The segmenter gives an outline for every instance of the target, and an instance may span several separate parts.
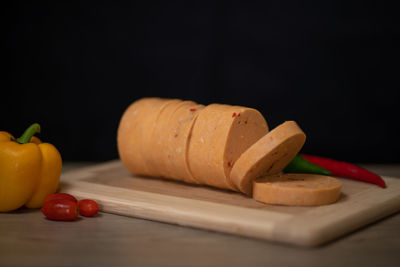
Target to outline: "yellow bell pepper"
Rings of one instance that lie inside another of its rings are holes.
[[[27,208],[40,208],[48,195],[55,193],[58,187],[62,168],[62,160],[59,151],[52,145],[48,143],[42,143],[34,134],[40,132],[40,128],[39,124],[35,123],[28,128],[20,138],[16,139],[10,134],[6,132],[0,131],[0,212],[8,212],[19,208],[25,205]]]

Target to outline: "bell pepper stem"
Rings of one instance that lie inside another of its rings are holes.
[[[19,137],[16,141],[21,144],[25,144],[29,142],[33,135],[37,133],[40,133],[40,129],[41,129],[39,124],[37,123],[33,123],[32,125],[27,128],[20,138]]]

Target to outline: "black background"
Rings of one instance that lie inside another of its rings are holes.
[[[108,160],[118,157],[116,146],[116,132],[122,112],[132,101],[145,96],[155,96],[188,99],[204,104],[216,102],[254,107],[261,111],[272,128],[286,120],[296,120],[309,137],[302,151],[354,162],[400,162],[399,128],[398,55],[399,24],[394,20],[398,13],[394,7],[387,4],[350,3],[327,2],[308,4],[301,1],[262,1],[258,2],[218,1],[161,1],[121,2],[87,1],[77,4],[41,4],[36,2],[16,3],[3,9],[6,29],[3,33],[5,47],[2,62],[5,69],[1,97],[1,128],[19,136],[30,123],[39,122],[42,126],[41,138],[56,145],[65,160]]]

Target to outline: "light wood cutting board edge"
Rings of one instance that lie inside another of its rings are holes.
[[[292,216],[272,211],[265,211],[261,212],[257,210],[193,199],[189,202],[185,199],[178,197],[108,186],[86,182],[80,180],[93,176],[93,172],[97,172],[111,168],[121,164],[118,160],[70,171],[62,175],[62,192],[70,193],[79,198],[90,198],[96,200],[100,205],[103,212],[152,220],[226,233],[308,247],[320,245],[400,210],[400,179],[384,177],[389,186],[386,190],[384,199],[375,199],[363,195],[357,196],[362,199],[366,197],[370,200],[354,203],[357,207],[357,212],[350,209],[344,209],[347,213],[342,215],[343,211],[340,206],[346,204],[340,203],[318,207],[318,213],[308,212],[303,216],[297,217],[294,224]],[[370,212],[362,212],[368,209],[370,204],[380,202],[380,208]],[[318,222],[313,223],[312,217],[318,217]],[[341,213],[339,218],[337,212],[339,208]],[[342,222],[344,215],[347,223]],[[321,219],[321,212],[325,214]]]

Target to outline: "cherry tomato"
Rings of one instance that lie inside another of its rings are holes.
[[[67,199],[76,203],[78,202],[76,198],[73,196],[69,194],[65,193],[54,193],[56,194],[52,194],[48,196],[47,196],[44,202],[54,199]]]
[[[89,199],[83,199],[78,202],[79,212],[81,215],[89,217],[93,216],[97,214],[99,210],[98,204],[94,201]]]
[[[68,199],[51,199],[53,200],[46,201],[43,206],[41,210],[42,212],[48,219],[62,221],[69,221],[74,220],[77,218],[78,214],[78,207],[77,203]]]

